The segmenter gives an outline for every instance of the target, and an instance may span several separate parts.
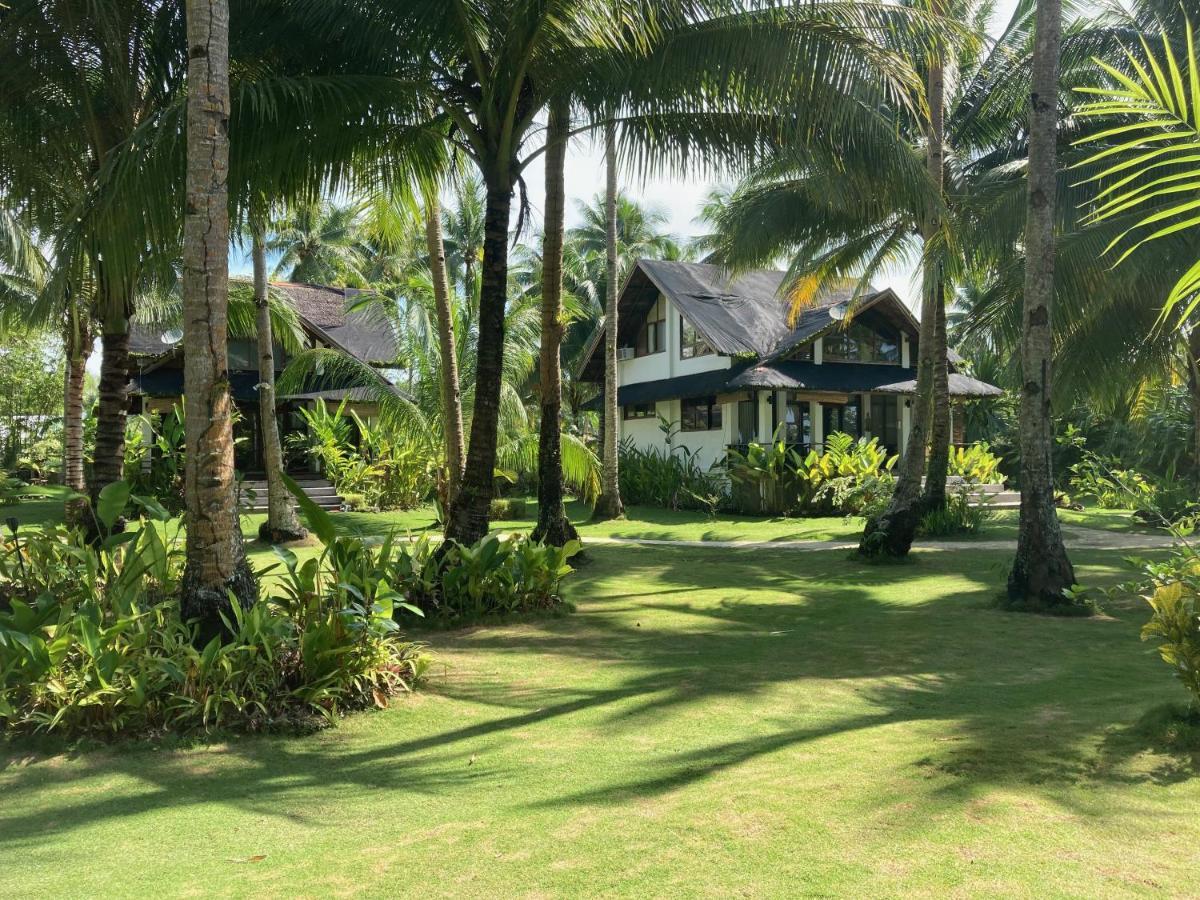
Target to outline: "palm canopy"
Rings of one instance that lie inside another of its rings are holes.
[[[1095,149],[1083,164],[1099,169],[1083,180],[1096,191],[1084,224],[1109,222],[1128,213],[1138,213],[1135,220],[1116,234],[1103,250],[1121,249],[1116,266],[1153,241],[1169,239],[1200,226],[1200,166],[1196,165],[1200,146],[1200,59],[1197,55],[1191,22],[1185,20],[1176,36],[1182,35],[1184,53],[1177,53],[1167,32],[1162,32],[1157,50],[1141,36],[1140,53],[1126,49],[1123,68],[1096,60],[1108,84],[1079,89],[1095,99],[1079,108],[1080,117],[1105,120],[1100,130],[1076,142]],[[1200,307],[1200,258],[1190,265],[1166,295],[1163,315],[1175,312],[1185,321]]]
[[[292,204],[281,217],[269,224],[266,251],[279,255],[274,271],[277,277],[285,272],[288,281],[304,283],[361,285],[365,283],[365,274],[370,251],[365,242],[363,204],[353,202],[341,204],[325,199]]]
[[[927,256],[952,283],[966,276],[965,234],[969,234],[981,182],[997,169],[1023,160],[1025,133],[1023,104],[1027,103],[1034,3],[1020,2],[998,40],[987,42],[981,32],[993,9],[987,1],[944,4],[946,15],[958,21],[964,30],[939,53],[947,73],[946,158],[943,190],[939,191],[928,173],[925,123],[911,106],[897,108],[887,127],[877,122],[854,143],[833,152],[819,145],[786,148],[719,201],[706,206],[706,218],[716,227],[704,246],[717,258],[737,267],[787,263],[793,306],[804,306],[826,282],[854,278],[859,298],[880,272]],[[1076,26],[1065,43],[1065,79],[1069,85],[1097,40],[1088,30]],[[922,238],[935,225],[933,241]]]

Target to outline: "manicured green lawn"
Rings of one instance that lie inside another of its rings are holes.
[[[987,605],[1003,582],[1007,554],[970,549],[917,555],[907,566],[864,566],[843,554],[594,546],[589,564],[568,583],[577,614],[537,622],[432,634],[438,661],[425,688],[385,710],[349,718],[338,729],[305,738],[253,738],[180,751],[127,748],[52,756],[19,747],[0,748],[0,896],[711,896],[1073,896],[1186,895],[1194,890],[1200,792],[1196,758],[1148,746],[1134,726],[1147,709],[1184,696],[1152,649],[1137,640],[1146,611],[1134,600],[1095,620],[1057,620],[996,611]],[[1124,577],[1110,552],[1075,555],[1083,580],[1095,584]]]

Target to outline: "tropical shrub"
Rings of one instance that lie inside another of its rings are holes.
[[[361,577],[375,570],[351,553],[338,554],[330,575],[317,573],[326,562],[298,565],[292,556],[279,595],[232,611],[224,632],[200,644],[195,624],[181,620],[176,598],[182,567],[178,525],[161,513],[136,531],[104,535],[97,547],[81,531],[53,528],[9,539],[0,556],[0,720],[10,732],[52,731],[66,735],[150,735],[213,730],[308,729],[329,723],[346,710],[387,703],[388,696],[412,686],[426,663],[419,647],[398,639],[392,591],[382,581]],[[128,486],[120,482],[102,491],[95,516],[109,530],[131,499]]]
[[[948,475],[970,483],[985,484],[1002,484],[1005,479],[1000,470],[1001,461],[1000,457],[991,452],[989,443],[980,441],[964,447],[950,447]]]
[[[671,422],[660,418],[660,428],[665,435],[664,447],[639,448],[628,439],[622,441],[619,450],[619,475],[621,496],[626,505],[643,505],[675,510],[682,509],[709,510],[712,495],[725,496],[722,473],[704,470],[698,461],[698,453],[673,442],[678,432]]]
[[[560,548],[535,542],[523,533],[491,533],[469,547],[452,542],[438,546],[425,534],[413,542],[390,533],[379,543],[362,536],[339,534],[331,516],[307,497],[296,483],[285,476],[285,481],[295,497],[312,531],[326,547],[321,557],[298,566],[294,554],[282,549],[275,550],[287,567],[292,582],[301,577],[308,594],[317,590],[307,586],[326,578],[327,591],[341,592],[344,602],[356,601],[367,610],[377,605],[389,606],[396,615],[411,613],[429,617],[444,624],[499,614],[551,609],[562,604],[558,591],[561,579],[573,571],[568,561],[582,549],[576,540]]]
[[[183,405],[177,405],[167,414],[142,414],[129,418],[126,429],[124,473],[133,495],[152,497],[168,510],[176,514],[184,509],[183,484],[185,461],[185,434]]]
[[[1069,484],[1071,493],[1076,496],[1090,497],[1103,509],[1136,509],[1146,506],[1154,494],[1153,486],[1145,476],[1132,469],[1121,468],[1119,461],[1113,458],[1101,456],[1089,450],[1084,450],[1079,461],[1071,466]]]
[[[972,504],[969,492],[965,489],[949,492],[942,507],[929,510],[924,513],[918,527],[921,534],[928,537],[940,537],[964,534],[974,534],[994,514],[991,510]]]
[[[1176,581],[1156,587],[1147,598],[1152,610],[1152,617],[1143,627],[1141,634],[1143,640],[1158,640],[1160,657],[1175,670],[1176,675],[1191,695],[1193,704],[1200,704],[1200,595],[1194,577],[1185,581]]]
[[[286,441],[291,452],[301,451],[317,462],[341,496],[361,497],[365,508],[377,510],[406,509],[418,506],[430,496],[436,484],[436,466],[420,448],[380,425],[371,425],[352,411],[347,412],[345,400],[332,413],[322,399],[313,408],[300,410],[306,431],[287,436]]]
[[[568,561],[581,550],[579,542],[571,541],[562,547],[534,542],[527,535],[516,533],[492,533],[470,547],[452,543],[439,554],[437,547],[425,536],[399,550],[393,570],[393,585],[404,593],[408,601],[432,619],[445,623],[471,621],[491,615],[550,610],[562,605],[559,589],[562,578],[574,571]]]
[[[893,486],[891,471],[897,458],[888,456],[875,438],[858,438],[836,431],[826,437],[823,451],[812,450],[804,457],[778,439],[768,448],[752,442],[744,454],[731,449],[726,466],[735,485],[735,498],[743,511],[772,515],[814,516],[836,514],[859,515],[879,508],[886,503]]]
[[[1158,650],[1163,661],[1173,668],[1177,677],[1191,696],[1193,710],[1200,710],[1200,552],[1189,543],[1182,541],[1164,558],[1132,560],[1140,569],[1140,577],[1115,589],[1116,593],[1141,595],[1150,607],[1152,615],[1141,630],[1142,641],[1158,640]],[[1184,538],[1191,527],[1174,529],[1177,537]]]
[[[519,520],[524,519],[529,514],[528,503],[525,498],[496,498],[491,501],[489,516],[490,521]]]

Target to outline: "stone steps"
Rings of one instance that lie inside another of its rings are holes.
[[[340,510],[343,505],[343,498],[337,494],[336,490],[327,479],[308,476],[296,479],[297,483],[317,506],[328,511]],[[245,479],[241,484],[241,494],[239,498],[239,506],[243,512],[267,512],[267,484],[264,478]]]

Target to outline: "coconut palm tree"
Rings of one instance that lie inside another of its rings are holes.
[[[35,219],[40,239],[70,260],[56,261],[60,299],[70,296],[66,346],[72,372],[80,371],[90,342],[84,316],[76,316],[84,283],[103,344],[92,493],[122,477],[128,373],[128,325],[136,292],[154,269],[159,246],[149,233],[145,194],[138,186],[107,177],[117,155],[149,117],[180,99],[185,67],[182,8],[155,0],[117,0],[99,5],[81,0],[17,0],[0,10],[0,139],[0,186],[9,203],[28,211]],[[73,437],[67,458],[70,480],[78,481]],[[69,434],[74,435],[76,402],[68,402]],[[68,273],[79,276],[73,283],[64,278]]]
[[[229,149],[227,128],[230,117],[228,6],[226,0],[194,0],[188,5],[187,26],[188,65],[186,202],[184,220],[183,267],[185,438],[188,448],[185,471],[186,538],[181,603],[183,616],[200,620],[203,635],[219,631],[222,614],[234,603],[247,607],[257,600],[258,582],[245,557],[235,497],[232,407],[228,384],[227,335],[229,223],[228,184]]]
[[[593,517],[598,520],[623,518],[624,512],[619,483],[618,406],[618,367],[617,362],[619,321],[618,316],[619,280],[617,192],[618,188],[615,123],[606,124],[604,140],[606,185],[604,202],[605,216],[605,371],[602,412],[603,459],[602,491],[593,511]]]
[[[1059,60],[1062,22],[1061,0],[1037,0],[1036,42],[1033,62],[1029,146],[1028,200],[1024,246],[1026,265],[1022,322],[1022,380],[1020,420],[1021,468],[1021,502],[1017,550],[1008,581],[1008,601],[1011,606],[1056,609],[1071,604],[1065,591],[1076,583],[1073,569],[1066,552],[1055,507],[1051,452],[1054,440],[1051,413],[1052,320],[1055,262],[1056,147],[1058,139]]]
[[[364,272],[366,256],[362,230],[363,206],[358,203],[339,204],[325,199],[303,201],[290,207],[278,221],[271,222],[265,250],[279,256],[272,274],[277,278],[285,273],[289,282],[327,284],[360,286],[365,283]]]
[[[256,313],[256,329],[259,370],[258,394],[263,445],[264,466],[267,485],[267,517],[258,530],[260,539],[275,544],[303,539],[307,533],[299,521],[292,496],[284,481],[284,460],[278,427],[275,385],[275,342],[268,279],[264,216],[259,215],[250,221],[250,233],[253,274],[253,294]]]
[[[538,458],[538,521],[533,533],[534,539],[560,546],[579,537],[567,516],[564,503],[561,440],[562,373],[561,351],[564,323],[562,263],[563,259],[565,188],[565,162],[570,125],[570,105],[568,97],[560,97],[551,102],[547,126],[547,148],[545,158],[545,207],[541,283],[541,318],[539,380],[540,408]]]

